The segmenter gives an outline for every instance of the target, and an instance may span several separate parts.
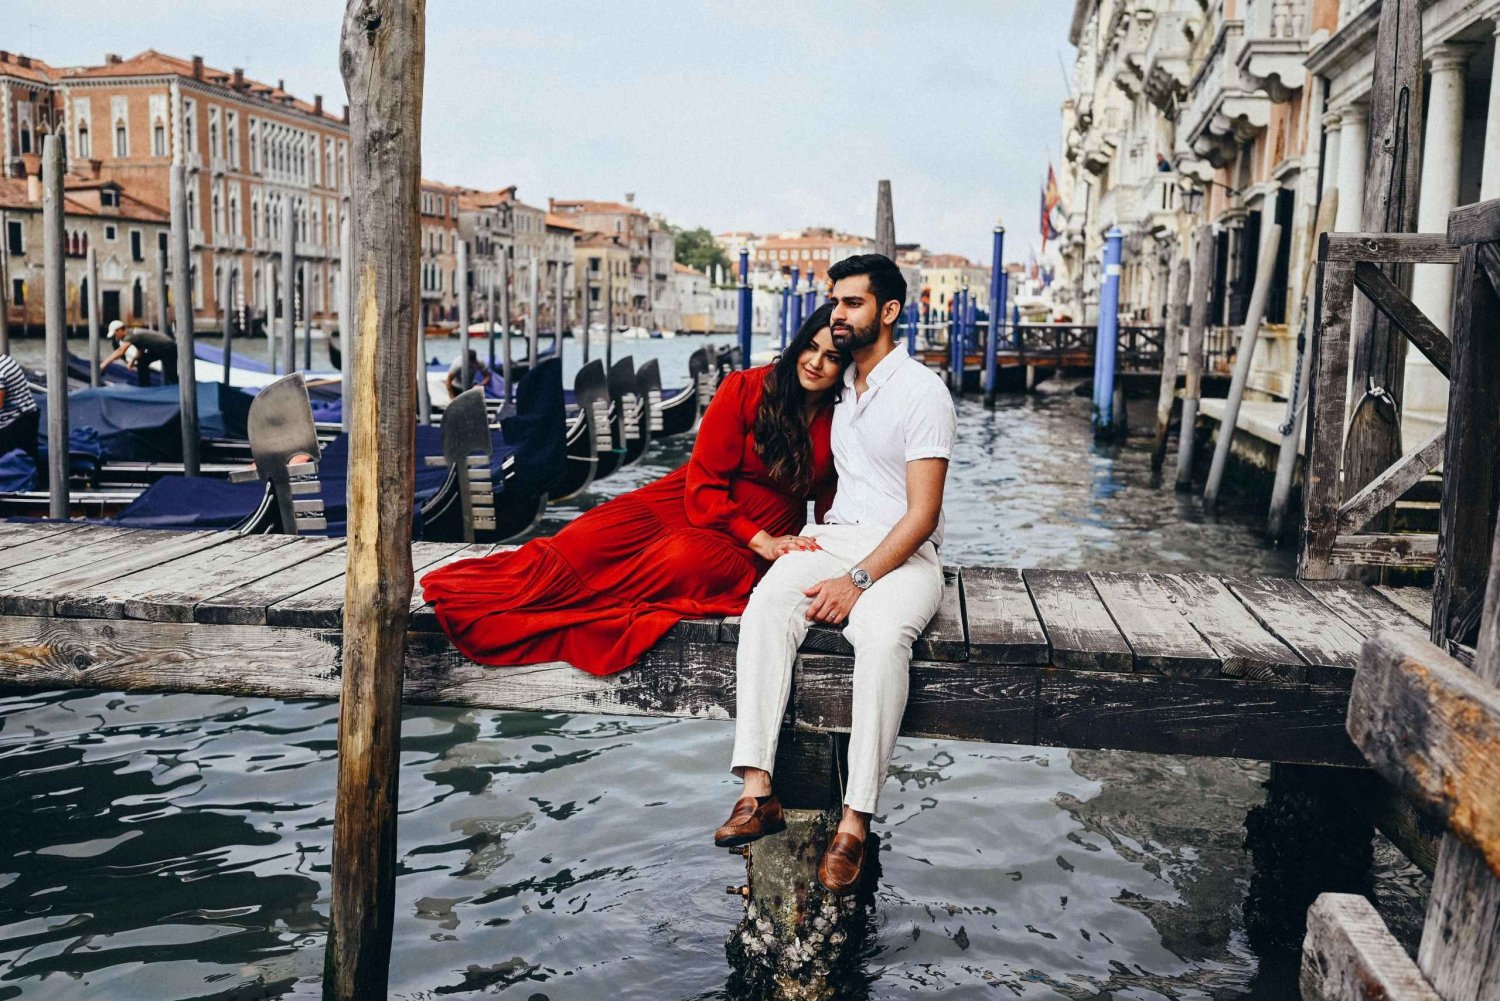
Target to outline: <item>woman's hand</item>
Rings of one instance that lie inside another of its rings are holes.
[[[815,538],[793,535],[773,536],[762,530],[750,540],[749,547],[755,554],[768,561],[773,561],[789,552],[820,550],[820,546]]]

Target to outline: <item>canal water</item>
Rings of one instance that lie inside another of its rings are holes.
[[[329,704],[175,695],[66,692],[0,698],[0,1000],[317,998],[326,925],[337,709]],[[1251,872],[1242,821],[1263,798],[1267,767],[1248,762],[903,739],[875,821],[885,837],[874,931],[850,997],[895,998],[930,989],[959,989],[955,997],[1110,999],[1295,998],[1295,956],[1255,954],[1246,935],[1242,906]],[[404,715],[392,998],[500,996],[522,1000],[730,998],[724,944],[744,905],[724,887],[743,882],[743,862],[709,844],[737,791],[725,768],[733,733],[730,724],[412,707]],[[1144,441],[1097,448],[1089,438],[1087,400],[1062,395],[1005,398],[993,412],[968,399],[959,404],[959,444],[948,487],[946,562],[1065,568],[1291,574],[1293,559],[1256,536],[1263,508],[1231,502],[1212,520],[1195,500],[1153,483]],[[642,464],[547,512],[544,533],[613,495],[662,475],[687,457],[686,442],[656,448]],[[1398,922],[1419,915],[1422,879],[1383,842],[1377,851],[1379,905]],[[687,356],[703,338],[616,342],[616,354],[660,358],[667,385],[685,382]],[[1151,419],[1145,405],[1130,414],[1138,429]]]

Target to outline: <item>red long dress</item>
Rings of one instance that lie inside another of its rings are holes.
[[[584,513],[552,537],[533,540],[513,551],[457,562],[428,573],[420,582],[445,632],[466,658],[493,666],[565,661],[594,675],[625,670],[682,618],[742,613],[752,588],[769,564],[752,553],[747,544],[761,529],[774,536],[797,532],[805,522],[807,497],[794,494],[770,477],[753,445],[752,428],[769,367],[729,374],[706,411],[689,462],[663,478]],[[830,443],[831,408],[824,407],[810,425],[819,515],[833,499],[834,475]]]

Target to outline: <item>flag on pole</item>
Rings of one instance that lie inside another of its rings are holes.
[[[1045,253],[1048,240],[1056,239],[1061,234],[1061,198],[1053,167],[1049,162],[1047,181],[1042,193],[1040,227],[1042,239],[1042,252]]]

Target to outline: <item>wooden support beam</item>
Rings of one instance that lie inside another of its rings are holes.
[[[1462,206],[1451,211],[1448,219],[1447,242],[1455,248],[1470,244],[1500,242],[1500,198]]]
[[[1439,536],[1432,534],[1399,534],[1361,533],[1336,535],[1331,550],[1332,558],[1341,564],[1361,566],[1403,568],[1429,568],[1438,565]]]
[[[1432,364],[1446,378],[1450,375],[1452,346],[1448,336],[1423,314],[1400,288],[1375,265],[1367,261],[1360,261],[1355,264],[1355,284],[1371,301]]]
[[[1300,987],[1304,1001],[1443,1001],[1431,987],[1366,898],[1353,894],[1323,893],[1308,911],[1307,930],[1302,953]]]
[[[1192,456],[1194,430],[1201,393],[1204,343],[1207,324],[1216,246],[1211,225],[1203,224],[1196,231],[1192,286],[1192,300],[1187,344],[1185,380],[1180,424],[1175,486],[1180,490],[1190,489],[1192,482]]]
[[[1303,494],[1304,515],[1297,576],[1304,579],[1333,579],[1336,575],[1331,549],[1336,535],[1341,492],[1340,470],[1343,454],[1354,264],[1326,259],[1333,239],[1325,234],[1320,249],[1316,298],[1319,307],[1312,336],[1308,416],[1308,439],[1304,461]]]
[[[349,506],[337,793],[333,833],[331,918],[325,959],[324,998],[343,1001],[386,996],[393,921],[401,700],[413,579],[411,547],[415,421],[414,378],[426,378],[413,349],[412,330],[417,321],[422,84],[425,61],[425,0],[348,0],[341,32],[340,63],[350,102],[351,185],[355,224],[346,269],[352,282],[357,349],[345,364],[353,378],[350,447]],[[290,286],[287,315],[292,315]]]
[[[1322,259],[1348,263],[1373,262],[1380,264],[1405,263],[1456,263],[1459,253],[1442,234],[1399,232],[1382,233],[1368,232],[1364,233],[1329,233],[1327,250]]]
[[[1492,873],[1500,877],[1500,749],[1500,690],[1476,677],[1473,672],[1426,641],[1395,633],[1382,633],[1366,640],[1362,663],[1351,692],[1348,720],[1349,734],[1374,769],[1427,810],[1443,819],[1450,830],[1485,859]]]
[[[1171,294],[1166,310],[1161,374],[1158,398],[1155,438],[1152,456],[1152,468],[1159,471],[1163,467],[1168,445],[1170,418],[1177,396],[1177,381],[1179,358],[1182,352],[1181,337],[1181,320],[1188,303],[1192,269],[1191,261],[1185,256],[1177,262]]]
[[[1395,502],[1441,463],[1446,443],[1446,428],[1440,428],[1413,451],[1368,484],[1353,497],[1339,507],[1338,531],[1341,535],[1359,532],[1380,512],[1392,506]]]

